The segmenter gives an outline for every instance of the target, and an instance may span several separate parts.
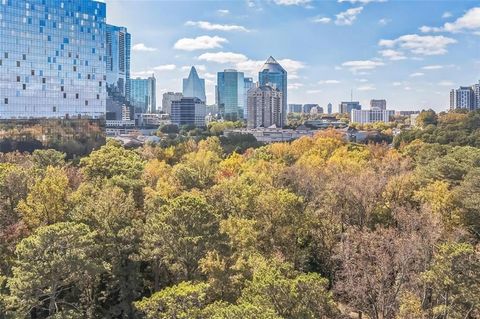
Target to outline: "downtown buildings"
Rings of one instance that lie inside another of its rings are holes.
[[[471,86],[463,86],[456,89],[452,89],[450,92],[450,109],[460,109],[473,110],[480,109],[480,80],[479,83]]]
[[[184,97],[179,100],[172,101],[171,108],[171,122],[179,126],[187,125],[188,126],[205,127],[206,109],[205,102],[195,97]]]
[[[104,118],[106,111],[107,83],[106,50],[106,4],[90,0],[74,1],[14,0],[0,2],[1,27],[0,33],[0,119],[57,118],[82,117],[95,118]]]
[[[391,122],[395,114],[395,110],[389,110],[378,108],[378,107],[367,110],[362,110],[352,109],[351,114],[351,123],[367,124],[370,123],[382,122],[386,123]]]
[[[167,114],[171,114],[171,106],[173,101],[179,101],[183,96],[183,94],[179,92],[167,92],[163,94],[162,101],[162,109],[163,113]]]
[[[156,113],[156,78],[152,73],[152,76],[145,79],[140,78],[132,79],[130,81],[130,102],[132,105],[135,113]]]
[[[205,103],[206,102],[205,85],[205,80],[199,78],[196,68],[192,65],[189,75],[187,79],[183,79],[183,96],[192,98],[194,97],[199,99]]]
[[[216,103],[223,118],[228,121],[235,121],[243,119],[245,106],[245,86],[246,88],[244,73],[231,69],[227,69],[222,72],[218,72],[217,75],[216,97],[217,99]]]
[[[273,126],[281,128],[284,120],[283,118],[284,114],[283,99],[283,93],[275,87],[267,85],[260,85],[249,90],[248,95],[248,111],[247,128],[256,128],[260,127],[267,128]]]
[[[286,124],[287,102],[287,97],[288,83],[287,79],[288,75],[286,70],[271,56],[270,56],[265,63],[259,73],[259,82],[260,86],[270,86],[279,90],[282,94],[282,104],[279,111],[277,127],[282,127]]]

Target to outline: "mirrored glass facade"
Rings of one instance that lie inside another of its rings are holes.
[[[217,72],[217,104],[224,119],[230,121],[235,121],[243,119],[245,104],[245,88],[244,73],[229,69],[222,72]]]
[[[144,79],[138,78],[130,80],[130,101],[133,107],[135,113],[156,113],[156,80],[154,76]]]
[[[0,0],[0,119],[29,118],[61,118],[79,116],[95,118],[103,118],[106,110],[106,22],[106,7],[104,3],[88,0]]]

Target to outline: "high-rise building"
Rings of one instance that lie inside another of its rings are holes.
[[[302,106],[303,108],[302,104],[289,104],[288,107],[288,113],[302,113],[303,109]]]
[[[206,110],[205,103],[199,99],[194,97],[184,97],[177,101],[172,101],[171,122],[179,126],[187,125],[191,125],[199,127],[204,127],[205,125]]]
[[[247,124],[248,128],[269,127],[274,125],[279,128],[283,122],[283,93],[274,87],[266,85],[260,85],[249,90],[248,95],[248,117]]]
[[[106,120],[120,120],[124,118],[123,108],[130,108],[128,101],[130,94],[130,59],[131,37],[126,28],[110,25],[106,25],[106,73],[107,97],[106,106]]]
[[[248,109],[247,105],[248,101],[248,91],[255,86],[253,79],[254,78],[249,77],[245,77],[244,80],[244,113],[243,118],[246,119],[248,118]]]
[[[156,113],[156,78],[152,73],[152,76],[146,79],[138,78],[130,80],[130,102],[134,109],[134,113]]]
[[[460,87],[459,89],[455,89],[451,90],[450,95],[450,109],[463,109],[472,110],[476,108],[475,101],[475,93],[472,87],[469,86],[465,87]]]
[[[328,103],[327,108],[327,114],[329,114],[329,115],[333,113],[333,107],[332,103]]]
[[[359,102],[355,102],[351,101],[353,102],[341,102],[339,106],[339,113],[345,113],[350,114],[352,110],[361,110],[361,106]]]
[[[480,80],[479,83],[473,85],[472,88],[474,92],[474,108],[476,109],[480,109]]]
[[[376,99],[372,99],[370,102],[370,108],[377,108],[382,110],[386,110],[387,106],[387,103],[385,99],[381,99],[377,100]]]
[[[183,97],[195,97],[199,99],[204,102],[206,102],[205,85],[205,80],[199,78],[198,74],[194,66],[192,66],[189,75],[187,79],[183,79]]]
[[[304,104],[303,107],[303,112],[306,113],[311,113],[312,109],[314,109],[315,107],[315,109],[319,107],[319,105],[317,104]]]
[[[93,118],[104,118],[106,110],[106,47],[106,7],[104,3],[88,0],[71,1],[35,0],[1,0],[0,8],[0,119],[29,118],[59,118],[83,116]]]
[[[245,84],[244,73],[231,69],[227,69],[222,72],[217,72],[217,104],[224,119],[230,121],[235,121],[243,119],[245,104],[244,106],[245,92]]]
[[[390,122],[395,114],[395,111],[391,110],[385,110],[378,108],[373,108],[369,110],[365,110],[351,109],[351,122],[354,123],[364,124],[369,123],[382,122],[386,123]]]
[[[271,56],[270,56],[265,63],[259,73],[259,82],[260,86],[268,85],[274,87],[279,90],[282,94],[282,107],[279,122],[277,126],[282,127],[284,126],[286,121],[287,95],[287,91],[288,87],[287,78],[288,75],[286,70]]]
[[[171,106],[173,101],[179,101],[183,96],[183,94],[179,92],[168,92],[163,94],[162,103],[162,111],[167,114],[171,114]]]

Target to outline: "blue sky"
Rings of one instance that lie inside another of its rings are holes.
[[[187,76],[190,65],[196,65],[200,75],[206,79],[207,103],[214,103],[214,89],[217,72],[227,68],[235,68],[257,79],[258,69],[271,54],[289,71],[289,103],[317,103],[323,106],[330,102],[336,107],[341,100],[350,100],[350,93],[366,107],[372,98],[385,98],[390,109],[411,110],[429,107],[438,110],[446,109],[449,102],[449,90],[460,85],[470,85],[480,81],[480,1],[461,1],[334,0],[330,1],[294,0],[168,1],[156,0],[104,0],[107,4],[107,19],[109,23],[126,26],[132,35],[132,76],[145,76],[156,73],[159,104],[164,91],[181,91],[182,78]]]

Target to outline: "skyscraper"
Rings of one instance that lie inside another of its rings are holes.
[[[20,0],[2,0],[0,6],[0,119],[27,118],[62,118],[72,116],[85,116],[93,118],[104,118],[106,110],[106,65],[105,61],[106,51],[106,7],[104,3],[88,0],[66,1]]]
[[[476,109],[480,109],[480,80],[479,83],[473,85],[472,88],[474,92],[474,108]]]
[[[377,108],[381,110],[386,110],[387,104],[386,100],[384,99],[377,100],[373,99],[370,102],[370,108]]]
[[[245,93],[245,86],[244,73],[231,69],[227,69],[222,72],[217,72],[217,105],[224,119],[230,121],[235,121],[243,119],[245,104],[244,106]]]
[[[333,108],[332,103],[328,103],[327,108],[327,112],[329,115],[333,113]]]
[[[179,92],[168,92],[163,94],[162,103],[162,111],[167,114],[171,114],[171,106],[173,101],[179,101],[183,96],[183,94]]]
[[[282,114],[283,106],[283,93],[274,87],[266,85],[261,85],[249,90],[248,95],[248,115],[247,126],[250,128],[265,127],[269,127],[273,125],[280,127],[283,122]]]
[[[463,109],[472,110],[476,108],[475,101],[475,93],[473,88],[469,86],[464,87],[460,87],[459,89],[455,89],[451,90],[450,95],[450,109]]]
[[[245,77],[244,80],[244,111],[243,118],[246,119],[248,118],[248,106],[247,108],[248,100],[248,91],[252,88],[253,88],[255,84],[254,83],[253,78],[249,77]]]
[[[186,125],[191,125],[199,127],[204,127],[205,123],[206,111],[205,102],[204,102],[197,98],[188,97],[184,97],[179,100],[172,102],[171,122],[179,126]]]
[[[144,79],[138,78],[130,80],[130,101],[133,106],[135,113],[156,113],[156,80],[153,74],[151,77]]]
[[[107,120],[119,120],[124,118],[122,111],[125,107],[130,108],[128,101],[130,94],[130,59],[131,37],[126,28],[110,25],[106,25],[106,54],[107,98],[106,104]]]
[[[339,106],[339,113],[345,113],[350,114],[353,109],[360,110],[361,110],[361,106],[359,102],[355,102],[351,101],[353,102],[341,102],[341,104]]]
[[[259,73],[259,82],[260,86],[271,85],[269,86],[276,87],[282,94],[282,107],[280,116],[280,120],[277,126],[282,127],[285,125],[286,116],[287,98],[287,72],[271,55],[262,68]]]
[[[192,66],[189,75],[187,79],[183,79],[183,97],[195,97],[199,99],[204,102],[206,102],[205,85],[205,80],[199,78],[198,74],[194,66]]]
[[[303,105],[301,104],[289,104],[288,107],[288,113],[302,113],[303,111]]]

